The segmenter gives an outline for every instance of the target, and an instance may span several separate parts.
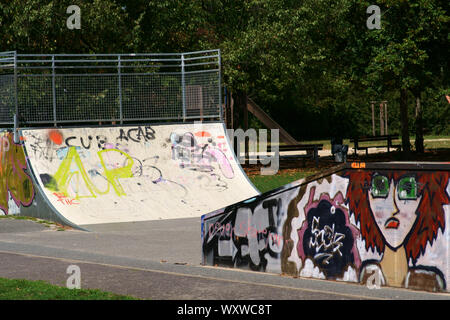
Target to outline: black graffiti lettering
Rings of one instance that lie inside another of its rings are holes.
[[[34,143],[31,143],[30,146],[31,149],[35,155],[36,156],[47,160],[51,162],[53,161],[53,152],[54,148],[52,143],[51,141],[47,139],[46,141],[39,137],[31,134],[31,136],[34,140]],[[5,147],[4,145],[3,148]]]
[[[124,129],[120,129],[119,136],[117,139],[122,141],[123,140],[128,141],[130,140],[137,143],[144,141],[147,142],[147,141],[155,139],[155,131],[149,126],[145,126],[144,129],[140,126],[139,127],[133,128],[128,129],[126,133]]]
[[[281,208],[282,200],[278,197],[244,205],[236,209],[231,207],[225,209],[223,218],[208,225],[207,233],[204,239],[203,246],[204,252],[211,255],[212,263],[239,266],[247,265],[253,270],[265,270],[269,262],[269,256],[276,260],[280,257],[285,241],[282,235],[279,233],[281,225]],[[263,216],[267,213],[267,218]]]
[[[65,143],[67,147],[82,147],[85,149],[90,149],[91,145],[91,141],[93,140],[93,137],[89,135],[86,140],[82,137],[77,138],[76,136],[72,136],[68,137],[65,139]],[[107,141],[107,137],[102,135],[97,135],[96,138],[97,144],[99,149],[103,149],[104,145]]]
[[[103,149],[105,144],[107,143],[107,137],[102,135],[98,135],[97,137],[96,135],[96,138],[98,146],[99,149]]]
[[[90,149],[91,143],[92,138],[93,140],[92,136],[88,136],[88,142],[89,142],[87,146],[85,145],[84,140],[81,136],[80,140],[82,145],[85,149]]]
[[[140,142],[141,140],[141,134],[143,134],[142,128],[140,127],[133,129],[129,129],[127,134],[128,138],[135,142]],[[132,133],[134,132],[137,131],[136,138],[133,137]]]
[[[120,129],[120,131],[118,139],[122,141],[123,140],[129,141],[127,140],[129,140],[127,135],[123,129]]]
[[[263,202],[262,205],[264,209],[268,209],[269,219],[269,225],[274,226],[279,226],[277,225],[281,222],[277,220],[276,222],[274,219],[274,213],[276,214],[277,218],[279,217],[279,213],[278,211],[280,207],[280,205],[281,199],[271,199]],[[277,211],[274,212],[273,208],[277,207]]]
[[[145,129],[145,138],[149,140],[151,140],[155,139],[155,130],[149,126],[146,126]]]
[[[67,147],[75,147],[75,145],[74,145],[69,141],[76,139],[76,137],[74,136],[69,136],[71,137],[67,137],[65,140],[65,145],[66,143]]]

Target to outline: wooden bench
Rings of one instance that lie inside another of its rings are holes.
[[[279,152],[292,151],[306,151],[306,154],[296,155],[285,156],[285,157],[298,158],[310,158],[314,160],[315,160],[316,166],[318,167],[319,156],[318,152],[319,150],[323,150],[323,144],[296,144],[294,145],[279,145],[278,148]],[[272,150],[271,146],[268,146],[268,152],[272,152]]]
[[[401,150],[401,145],[394,145],[393,146],[392,141],[399,138],[399,136],[397,135],[383,135],[379,136],[373,136],[361,137],[350,139],[350,143],[354,143],[354,147],[353,148],[356,156],[358,150],[365,150],[366,152],[366,157],[368,154],[368,149],[371,148],[387,148],[387,149],[389,153],[391,148],[396,148]],[[382,141],[386,142],[385,144],[366,146],[360,146],[359,144],[362,142],[373,142],[376,141]]]

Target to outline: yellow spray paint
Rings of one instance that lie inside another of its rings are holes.
[[[109,182],[113,187],[118,196],[122,196],[126,194],[119,182],[118,178],[130,178],[133,176],[132,172],[132,168],[134,163],[133,159],[126,153],[120,150],[116,149],[105,149],[98,152],[98,155],[106,177]],[[120,167],[112,169],[107,169],[103,156],[103,154],[109,153],[112,152],[118,152],[127,158],[127,165],[123,167]]]
[[[111,185],[118,196],[122,196],[126,195],[124,190],[119,181],[119,178],[129,178],[133,176],[132,173],[133,159],[123,151],[115,149],[108,149],[99,151],[98,154],[104,173],[104,175],[108,182],[107,188],[103,191],[97,188],[90,178],[75,147],[69,147],[67,154],[63,161],[61,163],[57,171],[53,176],[56,183],[54,187],[47,186],[48,189],[62,193],[68,197],[73,197],[76,199],[97,197],[97,195],[103,195],[109,193]],[[108,169],[105,163],[103,155],[103,154],[110,152],[117,152],[126,157],[128,161],[126,166],[112,169]],[[78,194],[70,195],[68,189],[71,182],[75,182],[78,186],[83,182],[90,194],[84,195]],[[77,170],[72,170],[72,163],[76,166]]]
[[[34,195],[34,190],[31,178],[25,171],[27,167],[25,156],[23,148],[20,144],[15,144],[13,140],[13,133],[7,132],[1,135],[0,152],[0,208],[8,215],[9,205],[9,193],[18,207],[20,205],[27,206],[31,205]]]

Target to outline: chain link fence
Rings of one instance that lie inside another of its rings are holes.
[[[19,54],[12,52],[0,52],[0,125],[12,125],[16,114],[20,126],[47,124],[60,125],[87,122],[102,122],[123,123],[129,121],[211,119],[222,119],[220,50],[209,50],[196,52],[168,54],[98,54],[94,55],[68,54],[39,55],[35,54]]]

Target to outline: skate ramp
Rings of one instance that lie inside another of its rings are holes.
[[[101,127],[28,129],[20,130],[26,162],[22,166],[22,177],[25,172],[29,195],[34,194],[33,202],[29,196],[22,202],[12,201],[22,214],[57,220],[66,224],[80,226],[93,224],[196,217],[258,194],[257,190],[248,179],[234,156],[222,122],[196,124],[169,124]],[[14,145],[10,137],[9,142]]]

